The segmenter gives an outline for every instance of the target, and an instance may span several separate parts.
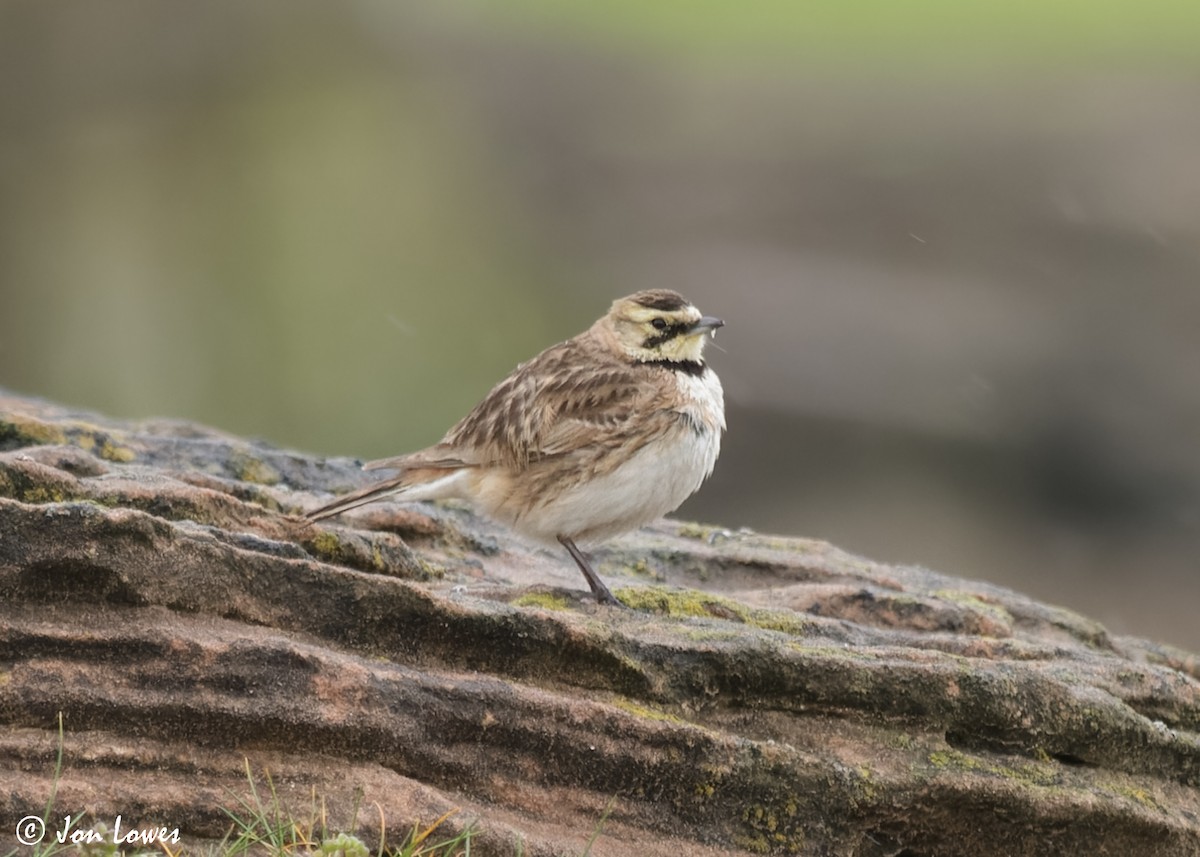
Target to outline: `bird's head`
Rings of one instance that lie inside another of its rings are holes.
[[[674,291],[657,289],[639,292],[614,302],[608,314],[598,322],[621,352],[634,361],[647,362],[702,363],[705,344],[716,329],[724,325],[724,320],[703,315],[683,297]]]

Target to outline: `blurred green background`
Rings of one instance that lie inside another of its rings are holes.
[[[0,386],[118,415],[185,417],[299,449],[369,459],[430,444],[517,362],[589,325],[615,297],[646,287],[673,287],[727,322],[712,358],[728,389],[730,430],[716,476],[679,514],[721,524],[831,539],[847,549],[1001,583],[1096,616],[1113,629],[1200,648],[1200,3],[1190,2],[782,2],[437,2],[55,2],[0,2]]]

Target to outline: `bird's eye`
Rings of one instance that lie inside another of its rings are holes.
[[[667,323],[664,319],[660,317],[656,317],[651,321],[651,325],[657,330],[662,331],[667,327]]]

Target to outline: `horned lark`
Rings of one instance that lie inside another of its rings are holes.
[[[705,316],[674,291],[649,289],[615,301],[608,313],[582,334],[551,347],[516,368],[435,445],[410,454],[366,463],[365,470],[395,470],[398,474],[338,499],[308,514],[310,520],[320,520],[390,495],[409,501],[454,498],[471,500],[483,513],[538,541],[562,544],[578,565],[598,602],[619,604],[575,543],[594,543],[639,527],[677,508],[713,472],[725,423],[722,385],[703,359],[704,346],[723,320]]]

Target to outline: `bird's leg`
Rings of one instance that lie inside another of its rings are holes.
[[[593,594],[598,602],[618,606],[624,606],[611,592],[592,568],[588,560],[569,537],[560,535],[556,538],[568,551],[584,575],[590,587]]]

